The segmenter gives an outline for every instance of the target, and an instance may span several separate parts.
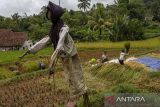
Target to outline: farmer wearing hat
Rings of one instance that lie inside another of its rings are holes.
[[[69,33],[69,27],[65,24],[61,18],[64,13],[64,9],[57,5],[51,2],[50,1],[47,7],[47,11],[46,15],[47,19],[51,20],[52,24],[52,26],[48,36],[45,37],[34,45],[34,46],[30,48],[27,52],[29,55],[29,53],[34,54],[45,47],[50,40],[53,44],[55,50],[52,56],[51,57],[49,68],[49,72],[52,72],[54,68],[53,66],[56,62],[56,59],[59,58],[62,60],[62,63],[64,71],[65,77],[67,80],[69,84],[70,88],[70,102],[67,104],[71,107],[75,102],[75,98],[79,97],[82,95],[84,99],[84,106],[86,107],[90,107],[89,102],[89,100],[87,92],[87,88],[84,82],[83,72],[82,67],[80,63],[80,59],[76,48],[73,40]]]

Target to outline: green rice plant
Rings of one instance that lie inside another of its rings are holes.
[[[100,64],[98,64],[98,65],[91,68],[90,70],[93,75],[97,75],[98,71],[101,69],[102,65]]]
[[[106,64],[108,65],[104,65],[98,68],[99,69],[93,69],[92,67],[91,71],[92,69],[92,74],[93,74],[98,77],[102,79],[109,80],[107,81],[112,81],[112,82],[117,84],[118,83],[122,83],[126,81],[129,82],[135,81],[133,80],[140,78],[142,74],[143,74],[147,73],[142,69],[144,68],[138,68],[140,67],[134,68],[133,68],[127,65],[121,66],[123,65],[117,64]]]
[[[107,41],[105,42],[85,42],[77,43],[76,46],[77,46],[79,50],[93,50],[97,49],[97,50],[112,49],[121,49],[125,46],[123,45],[127,42],[125,41],[121,42],[113,42]],[[131,48],[132,49],[151,49],[158,48],[160,44],[159,39],[160,37],[155,37],[157,38],[153,38],[139,41],[126,41],[128,42],[130,42]],[[149,44],[151,45],[146,45]]]
[[[35,71],[39,70],[39,67],[38,62],[32,61],[28,61],[22,64],[22,71],[24,72],[28,72]]]
[[[136,87],[131,84],[127,83],[122,83],[120,84],[115,85],[117,86],[112,87],[111,92],[114,93],[139,93],[140,91],[140,90],[136,88]]]
[[[45,82],[44,81],[45,78],[31,78],[33,79],[24,80],[26,81],[17,82],[7,85],[6,84],[0,87],[0,107],[19,107],[23,106],[28,107],[36,107],[34,106],[40,107],[44,107],[48,106],[55,107],[53,106],[59,107],[59,105],[63,105],[67,103],[68,99],[69,91],[65,89],[61,89],[55,88],[52,85]]]
[[[150,78],[155,78],[159,79],[160,77],[160,71],[156,71],[158,72],[150,72],[149,74]]]
[[[126,51],[126,53],[128,53],[130,48],[130,42],[126,42],[124,45],[124,47]]]
[[[10,78],[16,75],[16,73],[12,72],[7,69],[3,68],[0,68],[0,80],[8,78]]]
[[[106,91],[105,91],[92,95],[91,94],[89,98],[90,100],[91,107],[103,107],[104,105],[104,98]],[[81,98],[78,102],[78,107],[84,107],[83,103],[83,99]]]
[[[39,65],[40,62],[42,62],[46,65],[46,69],[49,64],[48,60],[46,59],[37,59],[39,60],[34,60],[30,61],[22,62],[22,66],[21,69],[22,67],[22,72],[30,72],[40,70]]]
[[[0,86],[13,84],[18,83],[18,82],[32,79],[47,75],[48,74],[50,74],[45,70],[41,70],[43,71],[29,72],[19,75],[16,75],[10,78],[4,79],[0,81]]]
[[[22,54],[26,51],[22,50],[18,50],[20,51],[4,51],[6,52],[0,51],[0,64],[11,63],[11,62],[15,62],[19,60],[19,56],[24,55]],[[49,46],[51,47],[48,47],[44,49],[33,55],[32,54],[25,56],[23,60],[22,61],[31,59],[32,57],[32,59],[39,58],[39,56],[41,56],[45,57],[52,54],[53,52],[53,47]]]

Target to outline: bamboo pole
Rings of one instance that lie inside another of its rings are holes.
[[[60,0],[59,1],[59,7],[61,3],[61,1]]]

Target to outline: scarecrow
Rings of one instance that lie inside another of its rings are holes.
[[[73,40],[69,33],[69,27],[65,24],[61,18],[64,13],[64,9],[57,5],[51,2],[48,3],[46,15],[47,19],[51,20],[52,24],[52,26],[48,36],[45,37],[38,42],[27,51],[26,54],[34,54],[45,47],[48,43],[50,41],[52,42],[55,50],[52,56],[51,57],[49,68],[49,71],[51,75],[53,72],[55,63],[58,58],[61,59],[64,71],[65,77],[69,84],[70,88],[70,101],[68,102],[68,106],[69,105],[75,104],[75,98],[82,96],[83,96],[84,102],[84,106],[86,107],[90,107],[89,102],[88,94],[87,92],[87,88],[84,82],[83,72],[82,67],[80,63],[80,59],[76,48]]]

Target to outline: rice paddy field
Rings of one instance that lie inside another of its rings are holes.
[[[18,65],[14,63],[18,61],[18,57],[23,54],[24,51],[16,51],[0,52],[0,107],[65,107],[65,105],[69,99],[69,86],[64,78],[64,74],[60,59],[58,62],[56,69],[55,78],[48,78],[48,66],[50,57],[53,52],[53,47],[48,47],[38,53],[34,55],[27,55],[24,59],[20,61]],[[84,72],[85,81],[88,87],[89,94],[92,107],[103,107],[104,99],[104,95],[107,93],[160,93],[160,71],[154,72],[150,71],[147,67],[142,64],[136,63],[127,63],[123,66],[119,64],[99,64],[96,66],[92,67],[89,61],[92,57],[97,59],[101,57],[103,50],[107,51],[109,59],[118,58],[120,50],[123,49],[124,42],[113,43],[111,42],[97,42],[95,43],[76,43],[78,48],[80,57]],[[131,49],[128,57],[132,56],[139,57],[147,56],[149,57],[160,58],[160,38],[158,37],[156,38],[149,39],[142,41],[135,41],[131,42]],[[82,98],[76,98],[78,107],[84,107]],[[40,62],[46,63],[46,69],[42,70],[39,69],[38,64]]]
[[[127,43],[125,42],[119,42],[113,43],[115,42],[111,42],[105,41],[107,42],[97,42],[89,43],[85,42],[81,43],[76,43],[77,49],[78,47],[79,52],[90,52],[92,53],[96,51],[100,51],[103,52],[105,50],[109,51],[109,52],[113,50],[114,51],[119,51],[123,49],[124,45],[124,43]],[[159,49],[160,47],[160,37],[155,37],[157,38],[153,38],[141,41],[132,41],[130,42],[131,44],[131,49],[135,51],[135,50],[142,51],[157,49]],[[0,64],[3,63],[12,62],[18,60],[18,57],[22,55],[25,52],[23,51],[12,51],[8,52],[0,52]],[[48,47],[40,51],[40,52],[35,55],[30,55],[26,57],[30,58],[34,58],[38,56],[44,56],[51,55],[53,52],[54,51],[52,47],[50,47],[52,46]],[[126,41],[128,42],[130,41]]]
[[[90,50],[101,49],[99,50],[110,49],[108,50],[112,49],[110,50],[115,49],[119,49],[123,48],[124,43],[127,43],[125,42],[119,42],[113,43],[115,42],[110,42],[106,41],[108,42],[103,42],[87,43],[88,42],[84,43],[77,43],[77,47],[82,50]],[[131,48],[134,49],[151,49],[155,48],[160,47],[160,37],[156,37],[158,38],[145,39],[147,40],[139,41],[126,41],[131,43]]]

